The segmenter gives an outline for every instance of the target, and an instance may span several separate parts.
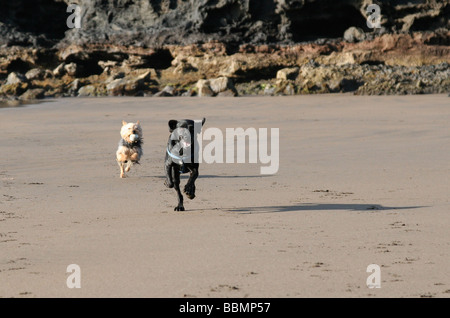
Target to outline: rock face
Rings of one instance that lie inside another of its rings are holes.
[[[108,43],[154,47],[170,44],[184,45],[215,40],[231,44],[251,43],[255,44],[272,43],[280,43],[291,44],[295,42],[342,37],[345,31],[350,27],[358,27],[366,32],[373,31],[366,26],[366,19],[371,13],[366,12],[368,4],[377,3],[381,6],[382,25],[388,32],[397,31],[407,32],[414,31],[433,31],[439,28],[449,28],[450,0],[434,1],[430,0],[416,1],[392,0],[388,1],[356,0],[335,1],[323,0],[152,0],[140,1],[118,0],[18,0],[14,1],[0,0],[0,44],[45,46],[61,42],[66,44]],[[72,3],[78,3],[81,9],[81,28],[68,29],[66,23],[73,11],[67,12],[67,6]]]
[[[450,0],[394,0],[388,1],[354,0],[332,1],[326,0],[61,0],[11,1],[0,0],[0,99],[82,96],[232,96],[257,94],[272,95],[284,95],[341,92],[353,92],[357,94],[392,94],[437,93],[450,91],[448,66],[450,62]],[[365,21],[372,14],[365,9],[375,1],[381,8],[381,29],[369,29]],[[66,23],[71,13],[67,12],[68,4],[73,2],[79,4],[81,11],[81,28],[68,29]]]
[[[241,45],[236,52],[227,53],[225,43],[211,42],[199,45],[169,46],[157,49],[102,45],[68,46],[60,49],[10,48],[0,48],[0,97],[20,96],[28,90],[43,89],[45,97],[84,96],[178,96],[196,96],[281,95],[345,92],[353,92],[357,94],[391,94],[440,93],[450,91],[450,46],[439,44],[450,35],[448,31],[430,33],[414,33],[410,35],[400,35],[384,34],[373,39],[354,43],[344,41],[333,44],[306,43],[291,46],[271,45]],[[33,96],[37,91],[42,98],[42,91],[38,90],[23,96]]]

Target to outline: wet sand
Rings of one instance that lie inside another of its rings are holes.
[[[390,96],[318,95],[287,97],[190,98],[84,98],[62,99],[30,106],[0,109],[0,146],[2,157],[0,167],[0,297],[446,297],[450,297],[450,98],[445,95]],[[185,199],[185,212],[173,212],[176,201],[175,191],[164,187],[163,161],[168,134],[167,121],[173,119],[207,117],[205,128],[280,128],[280,167],[276,175],[260,175],[261,164],[201,164],[195,200]],[[139,166],[133,167],[127,179],[120,179],[115,154],[122,120],[133,121],[140,119],[144,133],[144,155]],[[369,264],[378,264],[381,270],[381,288],[369,289],[366,284]],[[67,288],[68,264],[80,265],[81,288]]]

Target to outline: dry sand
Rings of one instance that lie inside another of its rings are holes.
[[[88,98],[62,99],[31,106],[0,109],[0,185],[0,297],[450,297],[450,99],[445,95],[417,96],[386,96],[318,95],[289,97],[195,98]],[[260,175],[260,164],[201,164],[196,197],[193,201],[185,199],[186,212],[174,212],[175,192],[163,186],[163,159],[168,132],[167,121],[173,118],[198,118],[207,117],[205,127],[229,128],[244,127],[280,128],[280,169],[276,175]],[[133,167],[127,179],[119,179],[119,170],[114,158],[122,119],[129,121],[141,120],[145,136],[144,155],[140,166]],[[368,264],[378,264],[381,268],[381,288],[369,289],[366,285]],[[69,289],[66,284],[68,264],[79,264],[81,271],[81,288]]]

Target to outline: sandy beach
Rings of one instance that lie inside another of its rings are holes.
[[[450,99],[448,95],[386,96],[326,95],[272,97],[160,98],[153,97],[81,98],[57,99],[34,105],[0,109],[0,279],[0,297],[370,297],[450,297]],[[205,128],[280,128],[279,171],[273,175],[260,175],[260,163],[201,164],[195,200],[185,199],[186,212],[175,212],[176,192],[164,186],[164,159],[169,119],[198,118],[206,117]],[[126,179],[120,179],[115,155],[122,120],[141,122],[144,134],[144,155],[139,166],[133,167]],[[371,264],[380,265],[381,288],[368,288],[366,268]],[[66,268],[76,263],[81,271],[81,288],[68,288]]]

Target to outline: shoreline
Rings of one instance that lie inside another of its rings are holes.
[[[7,108],[24,107],[32,105],[36,105],[46,103],[57,102],[61,100],[74,98],[81,99],[102,99],[111,98],[111,96],[80,96],[78,97],[48,97],[40,99],[32,100],[22,100],[18,99],[6,100],[0,100],[0,108]],[[446,95],[450,98],[450,92],[448,95],[446,92],[442,93],[412,94],[390,95],[388,94],[366,95],[359,95],[349,92],[347,93],[322,93],[318,94],[298,95],[294,95],[295,97],[300,98],[307,96],[376,96],[383,96],[387,97],[404,96],[442,96]],[[237,96],[221,96],[227,98],[235,97],[244,98],[252,98],[263,97],[260,95],[241,95]],[[268,95],[264,98],[285,97],[293,97],[293,95]],[[140,99],[145,98],[165,98],[160,96],[159,97],[151,96],[133,96],[132,98]],[[178,98],[200,98],[197,96],[172,96]],[[112,97],[117,99],[124,98],[128,98],[131,96],[116,96]],[[208,98],[214,98],[209,96]]]

